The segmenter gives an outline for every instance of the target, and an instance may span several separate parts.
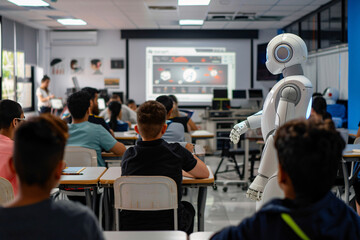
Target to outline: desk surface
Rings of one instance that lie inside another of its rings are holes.
[[[116,139],[119,140],[137,140],[138,138],[138,136],[134,130],[129,130],[131,131],[121,132],[115,132],[114,134]]]
[[[343,156],[344,158],[348,158],[355,157],[353,158],[360,157],[360,144],[347,144],[343,152]],[[357,149],[359,150],[359,152],[355,152],[352,150]]]
[[[195,232],[191,234],[190,233],[189,240],[206,240],[210,239],[210,237],[215,233],[213,232]]]
[[[204,130],[195,130],[197,131],[192,131],[191,133],[191,137],[194,138],[213,138],[214,136],[214,134],[208,131]]]
[[[151,240],[187,240],[187,235],[185,232],[179,231],[104,231],[105,240],[131,239],[134,240],[144,240],[142,239]]]
[[[100,181],[101,184],[113,184],[115,180],[121,176],[121,167],[111,167],[101,176]],[[203,179],[198,179],[183,177],[183,182],[182,182],[184,185],[189,184],[210,184],[214,183],[214,177],[212,172],[209,166],[207,166],[209,170],[210,174],[209,178]]]
[[[60,180],[60,184],[74,184],[89,185],[96,184],[98,183],[100,178],[104,173],[107,169],[104,167],[87,167],[81,172],[84,174],[80,175],[62,175]]]

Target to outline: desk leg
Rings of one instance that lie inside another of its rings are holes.
[[[349,179],[346,163],[342,158],[342,166],[344,178],[345,192],[345,203],[348,204],[349,204],[349,192],[350,188],[349,183]]]
[[[93,187],[93,191],[92,206],[93,212],[96,213],[97,196],[98,191],[98,187]]]
[[[207,191],[207,187],[201,187],[199,188],[198,197],[198,208],[197,212],[198,226],[198,231],[204,231],[204,214],[206,203]]]
[[[249,139],[245,139],[245,151],[244,168],[244,181],[248,183],[249,181],[249,163],[248,165],[249,161]]]
[[[105,230],[108,231],[110,230],[110,212],[109,195],[109,189],[108,187],[104,187],[104,209],[105,225]]]
[[[89,188],[85,188],[85,194],[86,204],[89,208],[93,210],[92,206],[91,191]]]

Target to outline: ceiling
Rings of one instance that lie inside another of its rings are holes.
[[[177,6],[177,0],[44,0],[51,5],[51,8],[35,9],[19,7],[5,0],[0,0],[0,15],[17,21],[36,28],[45,29],[260,29],[279,28],[283,27],[305,15],[313,11],[322,5],[331,1],[329,0],[211,0],[210,6]],[[57,18],[69,18],[67,17],[80,18],[87,22],[87,26],[63,26],[56,21]],[[181,19],[201,19],[206,20],[202,26],[190,26],[182,27],[177,23]],[[172,10],[166,8],[172,6]],[[159,7],[165,10],[158,10]],[[152,10],[150,7],[156,7]]]

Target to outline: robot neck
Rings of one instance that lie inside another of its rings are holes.
[[[292,66],[291,66],[283,69],[283,73],[282,71],[284,77],[286,77],[296,75],[304,75],[303,70],[301,64],[297,64]]]

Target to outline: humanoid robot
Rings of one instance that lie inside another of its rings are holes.
[[[329,87],[324,90],[323,96],[326,101],[326,102],[328,105],[335,104],[339,97],[339,91],[337,89],[330,87]]]
[[[311,109],[312,85],[309,79],[304,76],[301,64],[307,60],[307,48],[303,40],[299,37],[293,34],[284,33],[275,37],[268,43],[267,50],[267,58],[266,65],[268,69],[273,75],[283,73],[284,78],[275,84],[267,96],[263,106],[263,110],[249,117],[245,120],[235,125],[230,134],[230,139],[233,143],[237,143],[242,135],[249,129],[255,129],[261,127],[263,137],[265,144],[260,163],[258,174],[249,187],[246,196],[251,199],[257,201],[257,209],[265,203],[275,197],[282,197],[283,193],[277,183],[278,157],[274,145],[274,136],[277,129],[286,122],[293,119],[309,117]]]

